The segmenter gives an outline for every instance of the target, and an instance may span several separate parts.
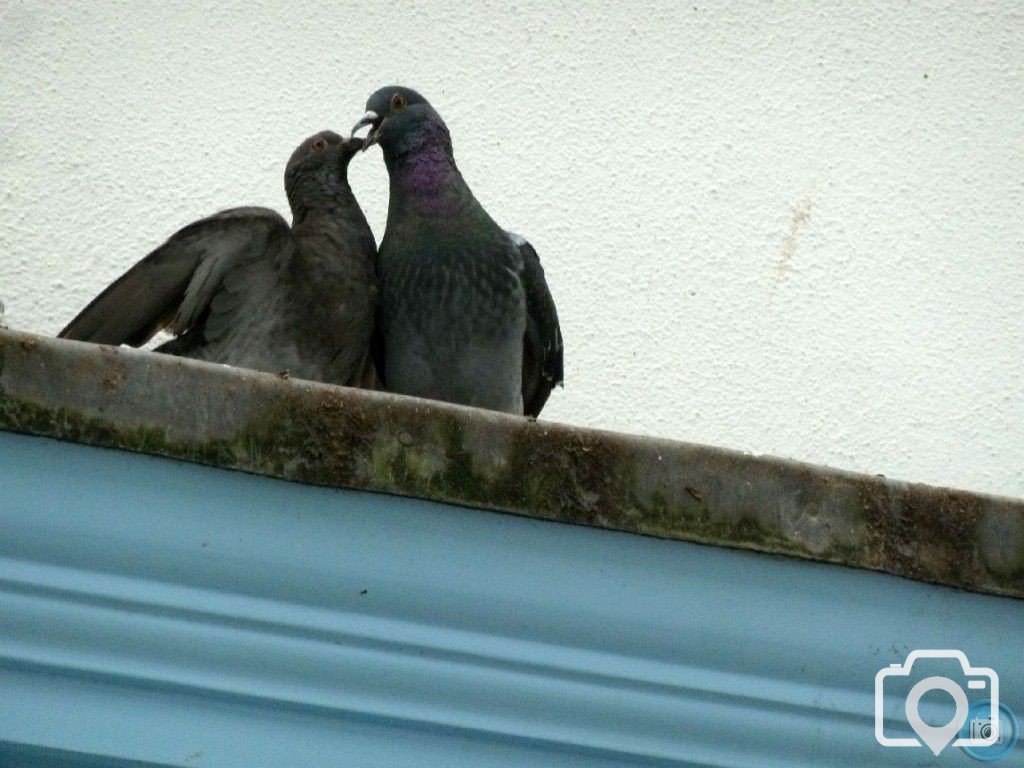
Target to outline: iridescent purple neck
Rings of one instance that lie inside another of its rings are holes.
[[[443,146],[431,145],[422,147],[397,159],[392,168],[390,178],[392,199],[401,199],[423,214],[434,215],[452,212],[458,199],[458,191],[463,183],[450,152]]]
[[[397,182],[402,192],[416,194],[431,194],[442,188],[444,184],[456,172],[450,135],[445,125],[439,116],[434,115],[432,120],[429,115],[422,122],[392,134],[385,133],[380,141],[393,186]]]
[[[436,193],[457,172],[450,148],[439,142],[429,142],[414,148],[395,159],[391,172],[392,179],[399,184],[403,191],[415,194],[420,193],[427,194]]]

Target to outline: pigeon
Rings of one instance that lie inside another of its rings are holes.
[[[390,192],[387,222],[377,261],[379,292],[374,356],[386,391],[535,417],[539,415],[553,389],[563,381],[563,345],[556,309],[537,253],[527,240],[500,227],[478,202],[456,166],[449,130],[439,114],[422,95],[408,88],[393,85],[379,90],[368,99],[365,115],[355,124],[352,134],[369,125],[363,148],[380,144],[389,175]]]
[[[305,140],[293,153],[285,170],[285,187],[293,219],[291,227],[276,211],[258,206],[227,209],[182,228],[107,288],[59,333],[59,337],[103,344],[141,346],[165,327],[176,337],[156,348],[158,352],[348,386],[372,386],[374,378],[369,350],[376,302],[375,245],[373,234],[347,180],[348,165],[363,143],[325,130]]]

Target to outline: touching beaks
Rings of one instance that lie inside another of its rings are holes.
[[[352,128],[351,136],[354,137],[356,132],[363,127],[369,125],[371,127],[366,136],[363,144],[362,151],[364,151],[378,141],[381,126],[383,122],[382,118],[374,111],[371,110],[366,112]]]
[[[361,152],[364,148],[364,140],[358,137],[350,136],[350,137],[343,139],[343,148],[348,151],[350,157],[355,154]]]

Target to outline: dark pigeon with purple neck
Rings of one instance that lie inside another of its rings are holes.
[[[528,241],[500,227],[477,201],[455,164],[449,130],[436,110],[417,91],[393,85],[375,92],[366,103],[367,112],[352,131],[370,125],[364,147],[380,143],[390,178],[390,198],[386,230],[378,254],[377,271],[380,289],[375,350],[378,371],[388,391],[512,413],[538,416],[553,387],[563,382],[563,348],[557,314],[538,256]]]
[[[291,226],[274,210],[252,207],[225,210],[184,227],[103,291],[60,333],[61,337],[104,344],[140,346],[165,327],[176,336],[156,349],[160,352],[271,372],[288,371],[291,376],[345,385],[373,386],[374,379],[369,350],[376,300],[374,237],[347,181],[347,167],[363,143],[325,130],[305,140],[294,152],[285,170],[285,186],[293,218]]]

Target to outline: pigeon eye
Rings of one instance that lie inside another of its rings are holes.
[[[393,109],[400,110],[406,106],[406,100],[404,96],[400,93],[396,92],[393,96],[391,100],[391,105]]]
[[[312,149],[319,152],[325,150],[327,146],[327,141],[323,138],[319,138],[314,141],[312,145]]]

